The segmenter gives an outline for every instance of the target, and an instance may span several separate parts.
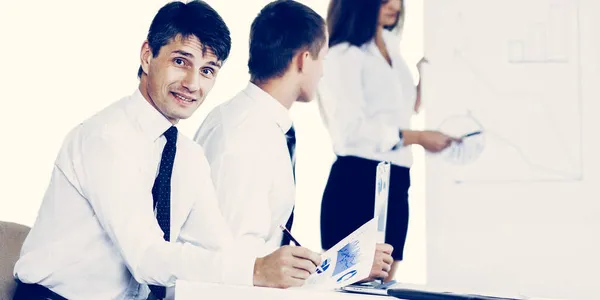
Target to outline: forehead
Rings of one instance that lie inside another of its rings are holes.
[[[192,35],[184,37],[182,35],[178,35],[170,40],[166,45],[165,44],[158,55],[164,54],[168,55],[179,54],[182,52],[188,53],[192,55],[194,59],[206,61],[217,61],[217,58],[211,48],[204,46],[201,42],[196,36]]]

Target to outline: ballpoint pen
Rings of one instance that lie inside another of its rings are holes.
[[[301,246],[301,244],[293,237],[291,233],[285,226],[281,225],[279,225],[280,228],[285,235],[298,246],[302,247]],[[318,273],[322,273],[325,271],[320,267],[322,266],[317,266],[317,271]]]

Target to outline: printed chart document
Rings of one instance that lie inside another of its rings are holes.
[[[305,285],[301,288],[312,289],[336,289],[351,284],[368,277],[370,273],[374,259],[376,249],[377,231],[377,223],[374,217],[348,236],[339,242],[333,247],[321,255],[322,259],[322,263],[319,270],[310,276]]]
[[[391,168],[391,164],[388,162],[381,162],[377,165],[376,172],[376,179],[375,202],[375,206],[374,217],[377,223],[377,243],[385,243],[385,236],[387,217],[388,204],[389,190],[389,185]]]

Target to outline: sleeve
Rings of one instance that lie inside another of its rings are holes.
[[[236,240],[242,240],[248,246],[248,250],[259,256],[272,251],[265,244],[271,232],[273,223],[271,207],[269,201],[272,182],[269,167],[267,150],[260,151],[251,147],[245,147],[241,150],[227,151],[216,156],[211,162],[211,167],[220,208],[231,229]]]
[[[349,46],[343,49],[332,49],[326,60],[324,77],[319,90],[320,109],[329,132],[335,144],[354,145],[358,147],[368,147],[373,150],[379,152],[389,151],[400,143],[399,128],[387,125],[377,119],[368,117],[366,113],[367,102],[363,86],[363,76],[377,76],[377,74],[363,74],[364,54],[360,48],[353,46]]]
[[[219,217],[215,196],[209,190],[213,188],[210,183],[204,187],[208,190],[196,203],[188,218],[187,232],[191,232],[190,228],[200,228],[206,231],[217,231],[221,238],[213,249],[202,247],[202,235],[187,234],[181,243],[163,241],[162,232],[155,219],[151,205],[152,201],[151,188],[153,179],[141,169],[144,149],[135,149],[130,141],[120,138],[100,136],[89,138],[83,143],[79,160],[73,164],[78,167],[77,176],[83,188],[82,192],[90,203],[101,225],[119,252],[132,275],[140,283],[170,286],[174,285],[177,279],[246,284],[252,284],[252,270],[246,268],[255,261],[248,255],[236,255],[233,239],[224,219]],[[237,272],[244,273],[244,276],[233,276],[230,264],[244,260]],[[209,214],[213,216],[198,222]]]

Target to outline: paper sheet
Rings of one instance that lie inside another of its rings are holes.
[[[376,172],[376,181],[375,200],[375,204],[374,217],[377,223],[377,243],[385,243],[385,236],[387,217],[388,202],[389,190],[389,184],[390,178],[391,166],[389,162],[381,162],[377,165]]]
[[[373,263],[376,248],[377,228],[376,218],[373,218],[326,252],[322,254],[322,260],[321,269],[309,277],[303,288],[318,289],[336,289],[351,284],[368,277]]]

